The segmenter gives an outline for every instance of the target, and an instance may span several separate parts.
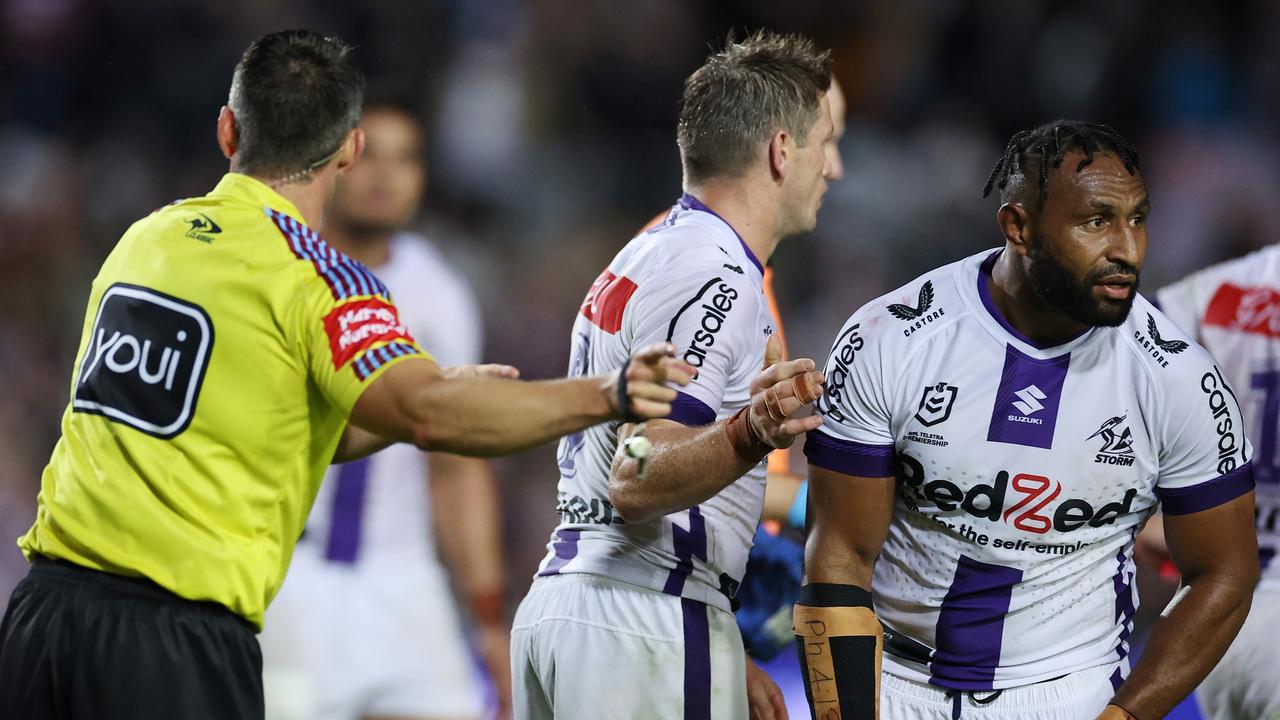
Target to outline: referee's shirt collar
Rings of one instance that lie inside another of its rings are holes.
[[[267,207],[287,215],[304,224],[305,220],[299,210],[293,203],[261,181],[248,175],[234,172],[227,172],[208,196],[229,199],[248,203],[260,208]]]

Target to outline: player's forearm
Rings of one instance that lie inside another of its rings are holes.
[[[805,561],[804,584],[830,584],[853,585],[869,591],[871,587],[872,573],[877,553],[862,552],[840,538],[815,526],[808,536],[805,547]]]
[[[785,524],[789,522],[792,509],[796,502],[798,491],[803,481],[799,477],[790,474],[770,471],[767,476],[765,497],[762,515],[762,520],[779,522]]]
[[[442,453],[434,453],[429,456],[432,502],[437,533],[446,564],[456,581],[455,586],[462,590],[464,605],[469,607],[476,621],[482,624],[505,625],[504,597],[505,573],[501,542],[500,510],[497,483],[486,461]]]
[[[413,420],[410,441],[423,450],[448,452],[474,456],[488,456],[508,454],[533,447],[614,417],[614,411],[605,396],[602,377],[533,382],[478,377],[433,381],[404,399],[404,410]]]
[[[639,461],[622,452],[616,453],[610,473],[609,497],[614,509],[627,522],[647,522],[665,515],[692,507],[707,500],[749,471],[755,465],[738,457],[725,431],[725,420],[692,430],[683,426],[666,428],[648,427],[644,433],[652,444],[645,461],[645,478],[638,477]]]
[[[1236,576],[1199,577],[1190,583],[1188,594],[1173,608],[1168,617],[1158,620],[1141,659],[1113,700],[1114,704],[1124,709],[1139,720],[1162,718],[1197,686],[1220,659],[1236,635],[1248,614],[1254,583],[1250,577]]]

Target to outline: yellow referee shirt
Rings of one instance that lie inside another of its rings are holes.
[[[177,202],[132,225],[106,260],[92,287],[61,436],[42,478],[36,523],[17,543],[28,557],[38,554],[121,575],[146,577],[186,599],[219,602],[260,628],[266,607],[280,586],[326,467],[330,462],[355,402],[366,386],[390,365],[422,353],[403,325],[385,287],[366,267],[327,246],[290,202],[256,179],[232,172],[208,196]]]

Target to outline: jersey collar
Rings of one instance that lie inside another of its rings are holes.
[[[230,172],[225,174],[209,195],[248,203],[260,208],[266,207],[289,216],[305,225],[303,216],[293,203],[261,181],[246,174]]]
[[[746,256],[763,276],[764,270],[763,266],[735,228],[725,219],[690,193],[685,193],[679,198],[678,205],[683,209],[708,213],[723,222],[734,234],[741,245]]]
[[[1097,328],[1089,327],[1066,341],[1053,345],[1037,343],[1014,328],[1000,312],[992,299],[989,288],[992,270],[1004,248],[1000,248],[985,254],[979,254],[964,262],[969,280],[963,284],[968,286],[965,296],[969,298],[981,323],[990,333],[1003,342],[1011,341],[1026,353],[1035,357],[1055,356],[1073,350],[1089,340]]]

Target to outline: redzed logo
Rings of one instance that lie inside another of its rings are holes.
[[[361,353],[376,343],[402,339],[413,342],[408,330],[401,322],[395,306],[375,297],[345,303],[333,309],[323,320],[329,340],[335,369],[341,368]]]
[[[1268,287],[1241,287],[1227,283],[1219,287],[1208,305],[1204,320],[1205,325],[1222,327],[1251,334],[1259,334],[1271,337],[1280,337],[1280,292]]]
[[[927,480],[922,462],[906,453],[898,453],[899,481],[905,486],[907,506],[915,511],[926,512],[926,502],[943,514],[959,510],[973,517],[996,523],[1002,522],[1022,531],[1042,535],[1050,531],[1069,532],[1088,526],[1096,528],[1114,523],[1117,518],[1132,512],[1132,505],[1137,496],[1137,489],[1128,488],[1120,499],[1097,506],[1081,498],[1068,498],[1056,504],[1052,510],[1042,514],[1062,493],[1062,484],[1044,476],[1019,472],[1011,477],[1009,471],[999,470],[991,483],[973,483],[963,487],[946,479]],[[1010,506],[1008,501],[1017,496],[1021,496]]]
[[[1027,506],[1031,506],[1013,518],[1012,524],[1016,529],[1042,534],[1054,527],[1051,518],[1038,513],[1061,494],[1061,485],[1043,476],[1021,473],[1014,476],[1010,482],[1012,489],[1026,495],[1002,514],[1006,522],[1020,510]]]
[[[621,330],[623,314],[630,298],[637,289],[637,285],[625,276],[617,277],[610,270],[606,269],[595,281],[589,290],[581,308],[582,315],[606,332],[613,334]]]

